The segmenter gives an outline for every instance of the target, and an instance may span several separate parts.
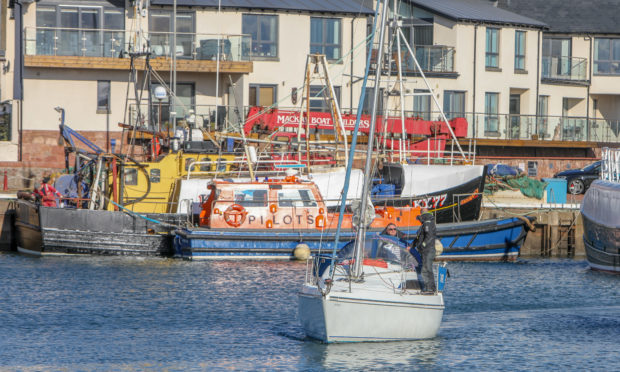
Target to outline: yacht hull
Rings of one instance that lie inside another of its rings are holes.
[[[372,291],[338,292],[332,291],[328,296],[322,296],[316,287],[305,285],[299,295],[299,314],[304,330],[308,336],[327,343],[344,342],[366,342],[411,340],[432,338],[436,336],[440,327],[444,310],[443,297],[441,293],[433,295],[411,294],[377,294]]]

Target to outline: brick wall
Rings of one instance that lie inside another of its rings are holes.
[[[22,162],[0,162],[0,191],[3,186],[5,172],[9,190],[30,189],[39,185],[40,181],[44,176],[56,173],[62,173],[65,168],[64,143],[60,137],[59,131],[39,130],[24,130],[22,134]],[[106,151],[106,131],[84,131],[79,133]],[[116,153],[120,148],[122,132],[109,132],[109,139],[116,138]],[[88,150],[87,146],[74,139],[74,142],[78,148]],[[74,160],[70,160],[71,166]]]

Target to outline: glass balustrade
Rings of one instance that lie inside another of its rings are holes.
[[[65,56],[102,57],[121,57],[126,53],[136,51],[135,44],[139,35],[123,30],[91,29],[36,27],[28,27],[25,31],[25,43],[26,55]],[[251,39],[250,35],[222,35],[210,34],[176,33],[175,56],[180,59],[203,60],[217,60],[218,49],[221,61],[250,61]],[[141,36],[150,40],[149,44],[152,57],[172,58],[173,34],[168,32],[152,32]]]

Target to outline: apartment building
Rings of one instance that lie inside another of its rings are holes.
[[[469,138],[520,138],[530,134],[534,129],[516,122],[509,129],[500,114],[536,114],[539,51],[537,42],[546,25],[542,22],[497,8],[487,2],[454,0],[446,1],[422,0],[400,1],[397,12],[405,38],[415,53],[435,94],[437,100],[449,117],[466,117],[469,122]],[[404,101],[407,109],[426,119],[437,119],[437,109],[430,96],[414,95]],[[426,87],[409,60],[404,64],[410,93],[422,92]]]
[[[572,1],[500,0],[403,0],[390,7],[391,16],[395,13],[408,42],[412,45],[438,101],[449,117],[460,116],[467,118],[469,125],[468,138],[461,145],[475,139],[477,159],[482,162],[503,162],[534,170],[530,175],[550,177],[560,168],[581,166],[591,162],[603,146],[617,146],[620,141],[620,117],[618,113],[620,88],[619,63],[620,41],[616,18],[620,11],[620,3],[604,1],[582,2]],[[438,114],[429,96],[415,95],[406,99],[405,106],[417,116],[436,119]],[[406,79],[414,85],[407,93],[423,92],[424,87],[414,71]]]
[[[0,124],[0,161],[3,165],[27,167],[62,167],[63,151],[58,145],[58,107],[66,109],[66,123],[103,148],[109,148],[111,140],[121,140],[119,124],[137,118],[136,94],[145,98],[160,85],[176,85],[176,100],[170,100],[168,95],[152,99],[157,111],[151,112],[143,106],[140,122],[169,125],[173,119],[178,123],[184,120],[198,126],[215,125],[216,116],[242,116],[249,105],[289,107],[301,101],[307,55],[312,52],[326,55],[337,98],[348,106],[358,97],[361,84],[354,81],[355,77],[363,75],[365,66],[367,19],[375,12],[350,0],[313,2],[309,4],[302,0],[284,1],[224,1],[218,10],[218,1],[176,0],[176,21],[172,0],[43,0],[35,1],[21,0],[2,4],[2,47],[5,53],[0,81],[2,108],[6,114]],[[144,81],[144,58],[134,60],[137,70],[135,90],[129,75],[132,53],[148,52],[153,71],[150,82]],[[319,96],[320,86],[311,86],[312,106],[320,109],[324,102]],[[218,111],[218,107],[239,107],[238,114],[226,109]],[[176,72],[171,70],[176,59]],[[22,57],[23,71],[19,68]]]
[[[620,3],[601,0],[584,1],[566,0],[549,0],[544,2],[533,0],[501,0],[492,2],[499,7],[524,16],[534,17],[545,22],[549,26],[543,33],[541,43],[541,82],[538,114],[543,115],[559,116],[571,123],[576,137],[599,142],[618,142],[620,115],[620,28],[618,24],[618,16],[620,12]]]
[[[133,86],[129,86],[130,53],[149,51],[155,78],[148,84],[142,81],[145,73],[137,73],[138,94],[152,93],[159,84],[176,85],[177,100],[152,98],[157,110],[141,109],[144,122],[164,125],[185,120],[199,126],[219,125],[222,120],[238,124],[249,106],[299,107],[308,52],[326,54],[337,98],[344,111],[356,111],[367,55],[365,42],[371,28],[376,0],[275,1],[222,1],[220,9],[216,0],[177,0],[176,19],[173,19],[173,0],[17,0],[2,3],[1,15],[2,33],[0,39],[0,164],[7,167],[38,167],[61,166],[62,150],[57,144],[58,107],[65,108],[67,123],[103,147],[120,138],[119,122],[136,121],[137,112]],[[408,114],[426,119],[438,119],[435,98],[449,118],[464,117],[469,121],[468,136],[461,144],[475,139],[478,158],[569,158],[586,160],[595,156],[598,146],[620,143],[620,33],[613,18],[620,6],[603,0],[589,2],[518,0],[403,0],[390,2],[388,36],[394,36],[397,24],[403,34],[400,58],[393,38],[384,68],[389,69],[389,78],[381,88],[387,93],[399,91],[396,85],[399,66],[404,76],[405,95],[385,94],[381,111],[398,114],[401,104]],[[406,52],[409,44],[434,91],[435,99],[423,94],[427,88]],[[316,110],[325,109],[318,84],[311,87],[311,107]],[[376,69],[377,46],[370,49]],[[170,71],[176,59],[176,75]],[[361,109],[369,109],[369,99]]]

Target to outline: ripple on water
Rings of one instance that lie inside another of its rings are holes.
[[[405,370],[491,369],[530,370],[547,368],[588,369],[612,369],[617,367],[617,336],[620,332],[620,278],[589,271],[585,262],[577,260],[529,260],[518,263],[450,263],[450,276],[445,293],[446,309],[438,338],[422,341],[370,344],[325,345],[306,338],[297,318],[297,292],[304,278],[305,264],[289,262],[233,261],[205,262],[150,258],[114,257],[57,257],[31,258],[13,254],[0,254],[0,353],[3,368],[19,370],[231,370]]]

